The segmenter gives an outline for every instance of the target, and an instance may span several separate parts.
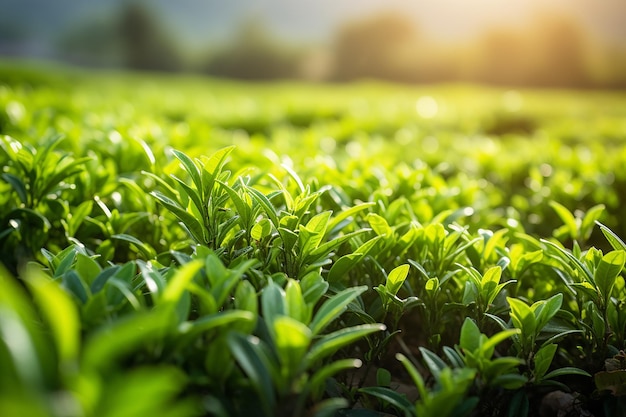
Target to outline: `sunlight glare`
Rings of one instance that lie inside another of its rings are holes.
[[[423,118],[429,119],[435,117],[439,111],[439,107],[437,101],[433,97],[429,96],[423,96],[418,99],[416,103],[416,110],[419,116]]]

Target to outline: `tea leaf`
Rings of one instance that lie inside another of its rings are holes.
[[[396,295],[398,291],[404,283],[409,272],[410,264],[405,264],[395,268],[391,271],[387,277],[386,283],[386,287],[390,294]]]
[[[621,272],[626,261],[626,252],[622,250],[615,250],[603,256],[594,274],[594,279],[597,286],[601,293],[605,298],[606,301],[610,296],[614,286],[616,278]]]
[[[314,335],[316,335],[322,331],[327,325],[338,317],[342,313],[346,310],[348,305],[361,294],[367,290],[367,286],[360,286],[346,289],[336,294],[324,302],[313,318],[310,327]]]

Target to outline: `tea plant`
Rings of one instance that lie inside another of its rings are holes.
[[[521,91],[522,113],[501,110],[506,91],[473,86],[307,85],[294,83],[242,84],[217,80],[122,74],[115,76],[57,69],[20,72],[4,62],[10,77],[0,80],[0,262],[0,363],[0,414],[46,416],[237,416],[241,415],[350,416],[533,416],[548,408],[554,393],[571,400],[569,414],[614,416],[623,408],[626,337],[626,243],[622,212],[626,190],[622,95],[612,93]],[[426,121],[415,109],[415,102],[427,94],[438,103],[438,113]],[[507,124],[493,118],[530,120],[528,132],[507,131]]]

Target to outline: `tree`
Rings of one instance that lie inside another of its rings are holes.
[[[413,23],[402,16],[392,13],[373,16],[365,20],[348,24],[340,30],[334,42],[333,55],[335,79],[346,80],[358,78],[379,78],[400,81],[412,81],[416,80],[415,67],[417,52],[417,36]]]
[[[255,20],[249,20],[241,28],[233,40],[212,54],[207,61],[202,70],[207,73],[215,76],[244,79],[268,79],[293,78],[298,76],[299,56],[293,51],[275,41],[261,23]]]
[[[180,69],[181,65],[179,53],[173,43],[162,29],[157,18],[144,6],[139,1],[131,1],[122,11],[119,23],[119,30],[122,41],[125,65],[130,69],[171,71]]]

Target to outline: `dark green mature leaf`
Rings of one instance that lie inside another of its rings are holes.
[[[550,344],[545,346],[544,346],[535,353],[534,360],[534,377],[537,382],[541,381],[548,370],[551,364],[558,347],[558,344]]]
[[[160,340],[173,329],[174,323],[172,310],[164,308],[130,314],[99,329],[86,340],[83,351],[81,362],[85,370],[94,371],[100,371],[116,367],[117,361],[139,350],[152,341]]]
[[[358,359],[341,359],[332,362],[315,371],[315,372],[309,379],[306,384],[306,390],[311,392],[314,400],[318,400],[321,396],[320,392],[329,379],[338,373],[344,370],[358,368],[362,367],[362,361]]]
[[[555,378],[559,376],[568,375],[580,375],[590,377],[592,376],[589,373],[579,368],[573,367],[563,367],[554,370],[544,375],[544,379],[551,379]]]
[[[442,370],[449,366],[438,356],[433,352],[423,347],[418,348],[422,354],[423,359],[432,374],[437,378]]]
[[[3,173],[2,178],[8,183],[9,183],[16,192],[19,198],[23,204],[29,204],[28,198],[28,194],[26,186],[23,182],[19,177],[9,173]]]
[[[111,239],[115,239],[128,242],[136,246],[143,255],[148,259],[153,259],[156,255],[155,250],[146,243],[133,236],[126,234],[119,234],[111,235]]]
[[[261,411],[265,416],[270,417],[276,405],[274,385],[272,378],[272,369],[274,366],[263,352],[259,345],[260,341],[254,337],[247,337],[243,335],[235,333],[230,333],[228,337],[228,344],[235,358],[246,374],[249,378],[253,388],[257,393],[263,409]]]
[[[403,412],[406,417],[412,415],[411,410],[415,407],[407,398],[405,394],[401,394],[387,387],[366,387],[359,389],[359,392],[373,396],[395,407]]]
[[[461,348],[470,352],[476,351],[480,346],[481,333],[477,325],[471,318],[467,317],[464,322],[461,328],[460,343]]]

